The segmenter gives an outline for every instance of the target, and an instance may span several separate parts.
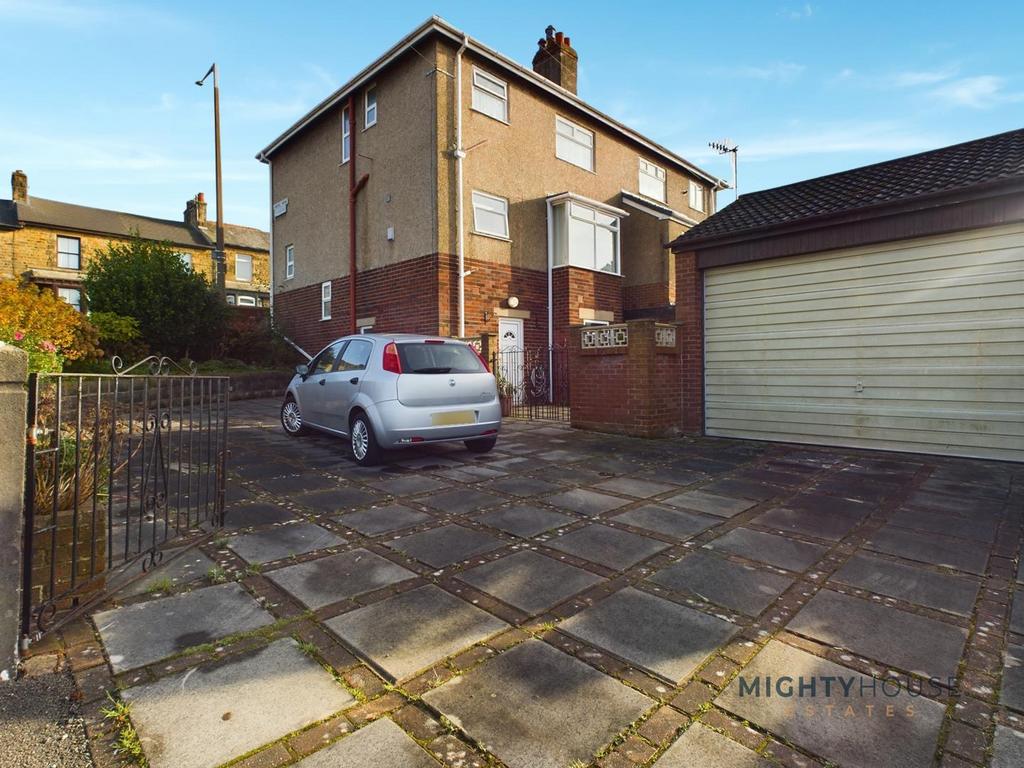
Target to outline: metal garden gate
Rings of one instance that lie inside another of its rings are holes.
[[[197,375],[194,367],[186,370],[167,358],[153,356],[127,368],[114,357],[112,374],[30,374],[26,463],[22,633],[27,637],[50,630],[161,562],[166,544],[183,543],[223,524],[229,378]],[[141,570],[133,571],[132,566],[141,561]]]
[[[548,420],[569,422],[570,418],[568,348],[561,346],[514,348],[495,351],[492,363],[492,369],[497,377],[504,415],[516,418]]]

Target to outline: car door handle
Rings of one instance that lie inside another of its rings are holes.
[[[359,379],[358,377],[354,377],[349,380],[349,383],[355,385],[359,383]]]
[[[318,383],[319,383],[319,385],[323,386],[326,384],[326,380],[325,378],[321,378]]]

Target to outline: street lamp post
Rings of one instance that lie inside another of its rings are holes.
[[[209,76],[213,74],[214,114],[215,155],[216,219],[216,243],[213,258],[215,270],[215,277],[217,289],[223,294],[225,287],[225,276],[226,272],[225,263],[223,216],[222,174],[220,128],[219,89],[219,76],[217,64],[213,63],[207,72],[201,79],[196,81],[196,85],[202,87]]]

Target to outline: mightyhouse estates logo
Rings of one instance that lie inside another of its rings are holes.
[[[915,716],[915,699],[922,696],[938,696],[956,692],[954,677],[944,679],[933,677],[926,680],[907,676],[894,676],[881,680],[862,675],[805,675],[751,676],[742,674],[737,678],[739,698],[777,699],[790,704],[792,708],[790,715],[794,717],[890,718]]]

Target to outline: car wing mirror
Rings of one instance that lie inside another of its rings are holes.
[[[296,366],[295,371],[298,375],[304,379],[309,375],[309,367],[304,364],[300,364]]]

